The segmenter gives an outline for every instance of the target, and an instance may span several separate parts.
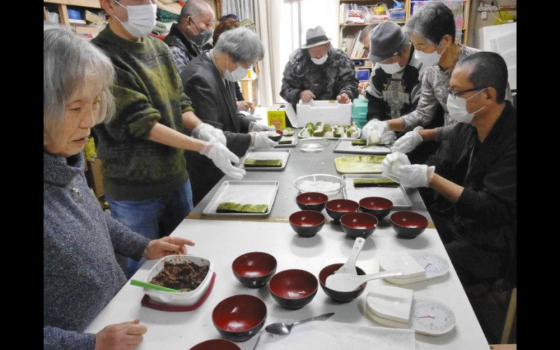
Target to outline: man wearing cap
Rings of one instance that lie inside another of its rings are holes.
[[[372,70],[372,75],[369,86],[366,90],[366,97],[368,101],[368,110],[367,117],[368,121],[374,120],[381,121],[397,118],[413,111],[418,103],[421,84],[422,63],[414,58],[414,48],[411,44],[409,39],[402,31],[399,25],[392,22],[383,22],[370,33],[370,51],[367,58],[375,64]],[[363,137],[367,138],[372,126],[375,122],[370,122],[364,128]]]
[[[307,30],[306,37],[306,44],[291,54],[289,61],[286,65],[280,95],[295,107],[300,99],[305,103],[313,99],[320,100],[336,100],[341,103],[348,103],[358,96],[358,81],[355,75],[355,68],[353,63],[343,50],[333,48],[322,27],[318,27]]]

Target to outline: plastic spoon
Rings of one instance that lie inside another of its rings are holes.
[[[178,290],[165,287],[149,283],[131,279],[130,285],[141,287],[159,291],[172,292],[176,293],[179,292]]]
[[[337,271],[333,272],[336,274],[344,274],[357,275],[356,266],[356,262],[359,255],[365,243],[365,239],[361,237],[356,238],[356,239],[351,252],[348,259],[344,265],[340,267]]]
[[[327,287],[336,291],[345,292],[350,292],[355,290],[362,284],[369,281],[376,279],[397,276],[401,276],[403,273],[402,269],[384,272],[364,275],[337,274],[333,274],[326,279],[326,287]]]

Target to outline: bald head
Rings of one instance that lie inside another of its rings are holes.
[[[215,17],[215,12],[210,4],[203,0],[188,0],[182,8],[178,21],[180,23],[188,17],[192,17],[195,21],[202,20],[207,17]]]

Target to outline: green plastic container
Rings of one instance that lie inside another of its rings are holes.
[[[367,110],[368,100],[364,98],[358,98],[353,100],[352,115],[352,119],[355,121],[359,128],[363,128],[363,127],[367,122]]]

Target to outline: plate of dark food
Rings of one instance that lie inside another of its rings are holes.
[[[148,289],[144,288],[144,292],[155,302],[169,305],[186,306],[190,306],[196,304],[204,295],[209,287],[213,272],[213,266],[210,260],[190,255],[170,255],[163,258],[153,267],[145,281],[157,285],[178,290],[178,292],[167,292]]]

